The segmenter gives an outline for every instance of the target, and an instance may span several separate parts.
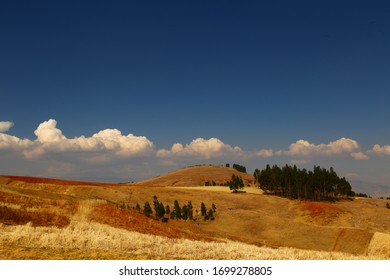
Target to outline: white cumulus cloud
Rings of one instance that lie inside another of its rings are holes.
[[[215,157],[229,156],[234,155],[243,155],[243,152],[240,147],[236,146],[232,146],[223,142],[219,139],[215,138],[206,139],[200,138],[196,138],[191,143],[184,145],[180,143],[173,144],[170,150],[162,149],[157,152],[157,156],[162,158],[167,157],[186,157],[193,156],[208,159]]]
[[[5,149],[11,149],[20,151],[26,158],[35,158],[45,154],[56,153],[82,152],[89,153],[94,156],[96,152],[115,155],[121,157],[129,157],[149,154],[154,151],[154,144],[144,136],[136,136],[132,134],[124,135],[117,129],[106,129],[94,134],[90,137],[81,136],[70,139],[63,135],[62,131],[58,129],[56,120],[51,119],[40,124],[34,133],[38,137],[34,140],[22,139],[6,134],[0,133],[0,148]]]
[[[257,157],[262,157],[266,158],[274,156],[272,155],[274,154],[272,149],[261,149],[261,150],[253,152],[252,155],[252,156]]]
[[[0,149],[7,150],[18,150],[22,149],[22,150],[30,148],[33,144],[33,142],[31,140],[27,139],[21,139],[17,137],[2,133],[0,133]]]
[[[390,145],[386,145],[382,146],[378,144],[375,144],[372,149],[373,150],[369,150],[367,153],[376,155],[381,156],[390,156]]]
[[[13,122],[7,121],[0,121],[0,132],[7,132],[14,124]]]
[[[84,148],[90,148],[92,144],[92,146],[96,145],[99,147],[103,146],[105,150],[110,150],[115,151],[116,155],[127,157],[147,152],[151,152],[154,148],[154,144],[144,136],[134,136],[133,134],[123,135],[119,130],[115,129],[107,129],[99,132],[93,135],[92,138],[86,140],[84,139],[76,139],[74,140]]]
[[[351,155],[354,159],[359,160],[364,160],[368,159],[368,156],[362,152],[357,152],[355,153],[351,153]]]
[[[280,151],[276,152],[277,155],[298,156],[304,157],[323,156],[332,156],[339,155],[348,154],[356,159],[366,159],[366,156],[360,151],[360,147],[357,141],[352,139],[343,137],[335,141],[333,141],[327,144],[313,144],[306,140],[300,140],[290,145],[288,151]]]
[[[47,143],[60,142],[67,139],[66,138],[63,134],[61,130],[56,127],[57,125],[57,121],[53,119],[49,120],[44,122],[40,124],[36,130],[34,132],[37,137],[37,140],[42,143]]]

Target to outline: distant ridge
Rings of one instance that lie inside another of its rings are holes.
[[[358,193],[364,193],[370,196],[375,197],[382,197],[387,198],[385,197],[390,197],[390,186],[375,183],[363,181],[354,180],[350,182],[352,186],[354,191]]]
[[[204,186],[208,182],[210,183],[215,182],[216,185],[221,185],[232,179],[231,178],[232,174],[236,175],[241,176],[245,184],[246,185],[251,184],[255,181],[253,175],[240,172],[235,169],[220,165],[196,165],[179,169],[157,177],[134,183],[132,185],[153,186]]]
[[[111,183],[91,182],[84,181],[66,180],[40,177],[22,176],[1,175],[0,178],[0,183],[7,184],[11,181],[20,181],[28,183],[42,183],[46,184],[67,185],[82,185],[101,186],[105,186],[116,185],[115,183]]]

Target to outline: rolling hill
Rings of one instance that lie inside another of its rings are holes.
[[[246,186],[254,183],[254,179],[253,175],[240,172],[234,169],[225,166],[213,165],[198,165],[184,168],[153,178],[138,182],[132,184],[134,185],[145,186],[204,186],[207,182],[211,183],[214,181],[217,185],[221,185],[231,180],[232,173],[237,176],[241,176]]]
[[[245,186],[245,192],[233,193],[226,187],[204,187],[206,181],[223,183],[230,179],[231,174],[240,175],[247,184],[253,183],[253,176],[222,166],[203,165],[185,168],[154,178],[133,184],[111,184],[71,181],[41,178],[6,176],[0,177],[0,256],[4,259],[390,259],[390,216],[384,199],[358,198],[342,200],[337,202],[319,202],[294,200],[263,194],[255,185]],[[167,223],[156,220],[154,212],[149,219],[135,206],[149,202],[153,205],[154,196],[165,205],[173,209],[176,199],[182,207],[191,201],[195,220],[170,219]],[[202,202],[209,209],[216,205],[215,220],[205,220],[200,215]]]

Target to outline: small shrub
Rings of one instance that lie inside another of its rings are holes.
[[[207,215],[210,220],[214,220],[215,219],[214,215],[214,211],[213,213],[212,209],[209,210]]]

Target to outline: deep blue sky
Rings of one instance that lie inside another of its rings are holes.
[[[302,138],[315,145],[326,144],[344,137],[357,141],[364,154],[376,144],[383,146],[390,145],[390,133],[388,126],[390,115],[390,7],[389,1],[0,1],[0,94],[1,102],[0,121],[10,121],[15,124],[6,134],[35,141],[34,131],[40,123],[53,118],[66,137],[90,136],[105,128],[116,128],[126,135],[144,136],[155,144],[155,150],[168,149],[175,143],[188,144],[196,138],[218,138],[226,144],[250,151],[265,149],[288,150],[290,144]],[[343,172],[361,174],[362,170],[377,167],[385,158],[375,155],[348,171],[341,159],[332,157],[310,158],[310,164],[339,165]],[[275,156],[264,159],[240,160],[254,168],[268,162],[289,163],[294,158]],[[385,184],[388,178],[379,180],[366,172],[364,179]],[[224,162],[224,157],[207,159]]]

